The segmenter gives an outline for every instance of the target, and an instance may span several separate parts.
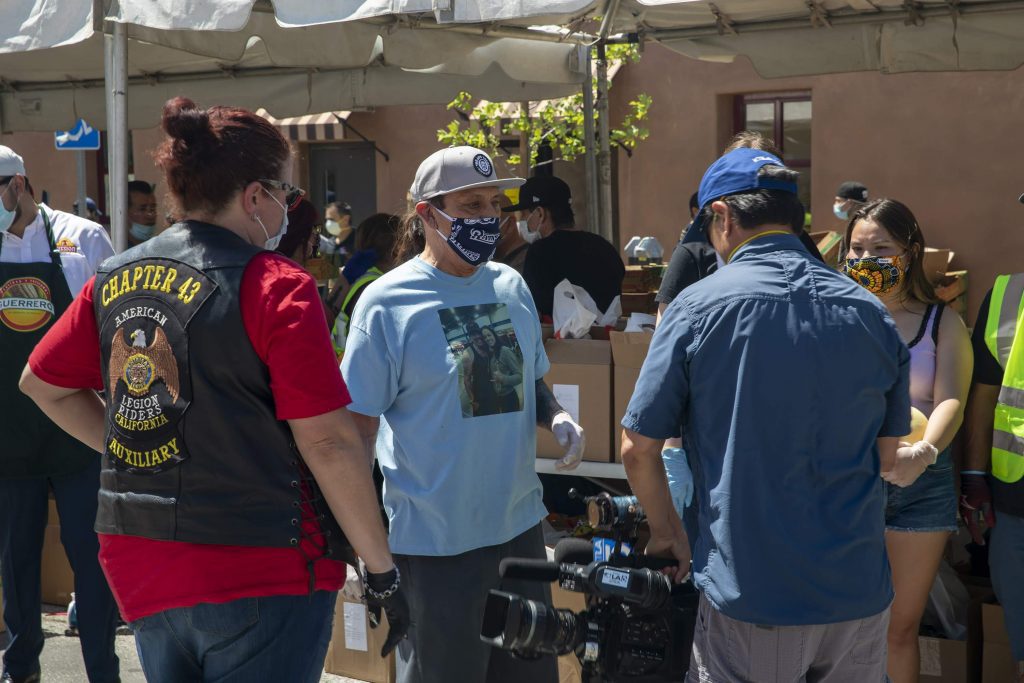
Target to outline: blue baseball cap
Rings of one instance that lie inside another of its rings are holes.
[[[760,169],[767,165],[786,166],[779,158],[764,150],[741,148],[731,151],[716,160],[706,171],[699,186],[698,201],[701,210],[714,201],[722,197],[760,189],[780,190],[797,195],[797,183],[759,175]],[[706,226],[698,215],[684,236],[683,242],[697,242],[706,241]]]

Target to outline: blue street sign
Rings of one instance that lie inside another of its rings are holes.
[[[95,150],[100,148],[100,132],[88,124],[83,119],[79,119],[75,127],[68,132],[60,131],[55,131],[55,147],[59,150],[70,150],[74,151]]]

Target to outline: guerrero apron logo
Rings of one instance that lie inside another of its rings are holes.
[[[43,327],[53,318],[55,311],[50,290],[47,284],[37,277],[12,278],[0,286],[0,320],[9,328],[18,332],[33,332]]]

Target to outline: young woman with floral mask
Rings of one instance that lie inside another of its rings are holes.
[[[962,319],[938,300],[922,266],[926,242],[911,209],[892,199],[877,199],[855,211],[846,230],[847,257],[842,266],[847,274],[884,301],[910,351],[911,404],[929,418],[923,440],[901,444],[901,466],[882,475],[886,480],[886,541],[895,592],[888,635],[888,674],[894,683],[917,682],[919,674],[918,630],[920,621],[949,533],[956,530],[956,500],[950,446],[962,422],[974,358],[968,334]]]

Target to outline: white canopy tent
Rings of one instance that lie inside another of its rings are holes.
[[[6,0],[0,4],[0,131],[69,129],[77,118],[107,122],[111,176],[112,232],[117,249],[125,245],[124,189],[127,179],[127,129],[155,126],[165,100],[181,94],[200,102],[264,108],[278,117],[397,104],[444,104],[464,89],[492,100],[528,100],[563,96],[578,91],[584,79],[584,49],[574,43],[486,35],[480,30],[419,30],[415,22],[396,22],[353,11],[343,2],[288,2],[273,4],[260,0],[135,0],[119,3],[106,0]]]
[[[187,94],[200,101],[230,102],[284,116],[387,104],[447,102],[460,89],[489,100],[523,101],[562,96],[580,87],[590,66],[576,45],[653,40],[693,58],[722,61],[745,55],[765,78],[864,70],[887,72],[1013,69],[1024,63],[1024,0],[583,0],[176,0],[5,0],[0,6],[0,120],[3,130],[67,127],[77,114],[100,120],[99,80],[106,74],[107,114],[112,141],[125,140],[128,125],[152,125],[159,105],[172,94]],[[606,114],[600,118],[598,169],[591,194],[601,196],[600,233],[611,236],[610,156]],[[124,228],[117,157],[126,158],[116,147],[112,152],[115,240]],[[598,111],[607,108],[606,63],[598,58]],[[100,68],[100,44],[106,42],[107,68]],[[588,124],[593,126],[593,106],[587,105]],[[125,94],[132,100],[131,110],[123,106]]]
[[[596,171],[588,170],[591,206],[599,219],[598,233],[611,238],[611,168],[607,129],[607,80],[599,46],[606,43],[655,41],[689,57],[712,61],[730,61],[743,54],[760,74],[767,78],[871,70],[888,73],[927,71],[1011,70],[1024,64],[1024,0],[517,0],[509,3],[498,0],[334,0],[357,16],[378,21],[427,24],[461,30],[483,29],[493,35],[528,36],[543,40],[551,39],[550,30],[537,25],[556,22],[571,39],[594,43],[596,37],[577,33],[581,28],[598,31],[599,57],[597,67],[598,93],[596,107],[600,115]],[[301,0],[275,0],[278,8]],[[588,106],[588,124],[592,124],[593,108]]]

